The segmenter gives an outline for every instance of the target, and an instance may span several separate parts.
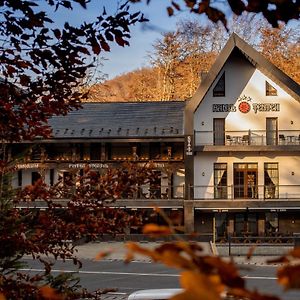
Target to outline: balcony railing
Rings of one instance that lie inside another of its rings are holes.
[[[191,186],[190,188],[194,193],[194,199],[197,200],[240,200],[244,199],[251,200],[291,200],[300,200],[300,185],[275,185],[269,186],[261,185],[248,187],[243,185],[233,185],[223,186],[217,185],[219,186]]]
[[[300,130],[281,130],[277,131],[255,130],[248,130],[244,131],[227,131],[223,132],[217,131],[195,131],[195,146],[216,145],[226,145],[230,146],[249,145],[268,145],[272,146],[277,145],[300,145]]]
[[[139,187],[135,190],[131,192],[125,193],[121,193],[119,199],[130,199],[135,200],[139,199],[144,200],[149,200],[153,199],[157,200],[162,199],[183,199],[184,195],[184,185],[172,186],[165,186],[153,187],[145,185]],[[57,199],[67,199],[72,197],[76,192],[76,186],[63,186],[62,184],[61,188],[58,188],[54,198]],[[91,198],[93,197],[93,193],[91,193]]]

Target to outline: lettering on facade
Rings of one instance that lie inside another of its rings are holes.
[[[82,169],[86,167],[87,166],[92,169],[107,169],[109,168],[108,164],[98,163],[91,163],[87,164],[83,163],[72,163],[74,164],[70,164],[69,163],[68,168],[73,169]]]
[[[268,112],[272,111],[272,112],[276,111],[280,111],[280,104],[278,103],[253,103],[253,105],[252,106],[255,113],[260,112]]]
[[[235,112],[239,111],[243,113],[248,113],[252,109],[255,114],[259,112],[279,112],[280,110],[280,104],[278,103],[261,103],[253,102],[253,100],[250,96],[242,95],[237,100],[238,104],[213,104],[212,107],[212,112]]]
[[[28,163],[24,164],[18,164],[16,165],[17,169],[36,169],[41,167],[41,165],[37,163]]]
[[[213,106],[212,111],[215,112],[235,112],[236,110],[236,106],[233,104],[213,104]]]
[[[193,155],[193,149],[192,136],[188,135],[187,137],[186,135],[186,155],[190,156]]]

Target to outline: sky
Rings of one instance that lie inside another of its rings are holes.
[[[115,44],[111,44],[111,49],[110,53],[104,52],[100,54],[105,58],[100,71],[107,75],[107,79],[111,79],[118,75],[140,68],[147,66],[148,61],[147,57],[152,48],[153,43],[160,38],[162,33],[175,30],[176,24],[180,19],[193,18],[199,18],[199,16],[193,16],[186,10],[175,14],[171,17],[168,16],[166,8],[170,4],[170,0],[151,0],[150,4],[146,6],[146,0],[143,0],[142,3],[131,4],[131,12],[142,11],[146,18],[150,20],[149,22],[136,25],[130,28],[131,32],[130,46],[121,47]],[[79,24],[83,21],[91,21],[101,14],[105,5],[108,14],[115,13],[117,0],[91,0],[87,10],[79,9],[79,5],[75,4],[72,12],[63,9],[55,13],[55,20],[62,25],[67,19],[73,25]],[[207,22],[206,16],[201,17],[203,22]],[[182,3],[182,0],[177,0],[177,3]],[[49,10],[48,14],[53,14]]]
[[[176,29],[176,23],[182,19],[193,18],[198,18],[201,22],[205,23],[209,22],[206,16],[192,14],[187,10],[183,4],[183,0],[176,0],[175,2],[182,5],[181,6],[185,11],[175,13],[175,15],[171,17],[168,16],[166,8],[170,5],[171,0],[151,0],[149,5],[146,5],[146,0],[142,0],[142,3],[131,4],[131,13],[138,11],[143,12],[146,18],[150,20],[149,22],[135,25],[131,27],[131,33],[130,46],[120,47],[115,43],[111,44],[111,52],[103,52],[99,55],[104,56],[103,65],[100,70],[105,74],[107,79],[111,79],[117,76],[133,70],[147,66],[148,62],[148,56],[152,49],[152,46],[157,39],[161,38],[161,33],[171,31]],[[85,21],[94,21],[103,11],[104,5],[108,14],[114,14],[118,3],[126,0],[91,0],[86,10],[79,8],[79,5],[75,3],[73,12],[63,9],[56,12],[53,16],[59,25],[63,25],[66,20],[73,25],[78,25]],[[232,11],[225,5],[226,1],[215,1],[217,5],[226,15],[229,19]],[[51,15],[54,14],[53,10],[47,12]]]

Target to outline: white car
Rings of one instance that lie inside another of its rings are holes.
[[[168,299],[173,296],[183,291],[179,288],[177,289],[153,289],[136,291],[129,295],[128,300],[164,300]]]

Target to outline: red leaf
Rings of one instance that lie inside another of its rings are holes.
[[[103,41],[100,42],[100,43],[103,50],[109,52],[110,51],[110,47],[107,42]]]

